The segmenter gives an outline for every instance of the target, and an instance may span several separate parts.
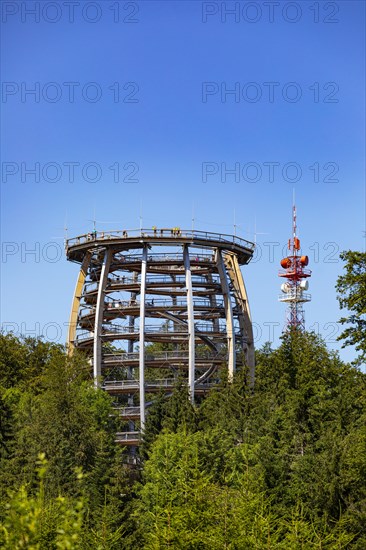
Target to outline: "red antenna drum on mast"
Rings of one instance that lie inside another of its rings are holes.
[[[280,264],[283,269],[279,271],[279,277],[286,279],[286,282],[282,283],[281,288],[282,293],[279,297],[279,301],[288,303],[286,325],[286,329],[290,329],[305,330],[305,320],[303,307],[303,303],[311,301],[311,295],[306,292],[309,286],[307,278],[311,277],[311,271],[305,267],[308,265],[308,256],[300,255],[300,241],[297,235],[297,226],[296,207],[294,204],[293,209],[293,222],[292,226],[293,232],[292,238],[288,242],[289,255],[281,260]]]

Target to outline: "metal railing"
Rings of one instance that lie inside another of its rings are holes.
[[[179,359],[187,359],[188,355],[188,351],[162,351],[164,352],[145,353],[145,360],[149,361],[160,360],[167,361]],[[104,360],[105,362],[109,360],[113,361],[117,360],[122,362],[125,361],[139,361],[139,352],[124,352],[120,353],[108,353],[104,354]],[[205,360],[215,360],[219,359],[226,360],[227,358],[227,353],[226,351],[214,353],[206,351],[204,352],[196,353],[196,360],[202,359]]]
[[[94,282],[89,282],[85,283],[84,288],[84,293],[95,292],[98,290],[98,283],[93,281]]]
[[[123,380],[103,381],[102,388],[106,390],[119,389],[128,389],[126,390],[138,389],[140,386],[139,380],[134,379],[130,380]],[[172,388],[177,382],[177,380],[172,378],[173,379],[157,379],[153,381],[145,381],[145,389],[148,390],[164,388]],[[202,383],[200,384],[195,384],[195,389],[208,389],[213,385],[210,383]]]
[[[176,323],[173,327],[166,325],[145,325],[145,333],[169,334],[182,333],[188,333],[188,324],[180,324]],[[128,325],[116,325],[110,324],[102,327],[102,334],[117,333],[139,333],[140,331],[139,325],[130,326]],[[196,331],[200,333],[226,333],[225,326],[218,329],[212,326],[196,323],[195,326]]]
[[[181,324],[175,323],[174,328],[166,325],[145,325],[145,334],[159,334],[163,335],[168,334],[172,335],[179,334],[188,334],[188,324]],[[102,335],[115,334],[139,334],[140,330],[138,325],[133,326],[111,325],[102,329]],[[197,335],[208,335],[215,334],[226,335],[227,331],[225,327],[216,328],[212,326],[208,326],[196,323],[195,326],[195,331]],[[239,336],[239,330],[234,333]]]
[[[139,381],[134,379],[131,379],[127,380],[105,380],[103,383],[102,388],[107,389],[111,387],[130,388],[139,387]]]
[[[84,341],[90,339],[94,338],[94,333],[91,331],[84,330],[77,333],[76,338],[75,342],[76,344]]]
[[[159,308],[163,307],[166,311],[177,307],[180,308],[187,308],[187,301],[182,299],[178,299],[173,303],[171,299],[155,299],[146,300],[145,304],[146,308]],[[107,295],[106,300],[106,306],[108,310],[140,307],[140,302],[135,300],[116,300]],[[194,298],[193,303],[195,308],[202,307],[209,309],[224,307],[224,299],[216,299],[216,304],[211,304],[211,302],[204,298]]]
[[[153,253],[148,255],[147,262],[151,262],[155,263],[162,262],[178,262],[183,265],[183,254],[179,253],[173,254],[169,253],[163,254]],[[118,263],[122,265],[130,263],[140,263],[142,258],[142,254],[136,254],[134,255],[124,255],[120,256]],[[208,261],[215,261],[212,254],[199,253],[201,254],[194,254],[190,255],[190,259],[191,263],[193,262]]]
[[[140,432],[135,432],[137,431],[131,432],[133,431],[129,432],[117,432],[115,435],[115,441],[118,442],[123,442],[136,441],[136,442],[140,440]]]
[[[179,284],[185,285],[186,281],[184,274],[175,276],[174,280],[168,276],[162,276],[156,275],[152,276],[148,274],[146,281],[147,288],[151,284],[158,284],[162,283]],[[117,275],[111,273],[109,276],[108,285],[111,287],[115,286],[128,285],[134,284],[135,285],[140,285],[141,283],[140,279],[136,280],[132,278],[127,276]],[[219,278],[213,278],[213,280],[209,282],[200,278],[193,273],[192,276],[192,283],[204,283],[208,286],[209,285],[220,285],[220,281]],[[97,287],[97,283],[93,282],[85,284],[85,288],[89,285],[93,284]]]
[[[140,407],[126,407],[119,409],[114,409],[119,411],[119,415],[124,418],[128,418],[132,416],[139,416],[140,414]]]
[[[162,336],[168,334],[172,335],[183,334],[188,335],[188,325],[183,325],[175,324],[175,329],[170,328],[163,325],[155,326],[156,325],[145,326],[145,334],[153,334]],[[138,325],[135,326],[112,325],[102,327],[101,336],[108,336],[133,334],[138,336],[140,331]],[[225,336],[227,333],[226,328],[217,329],[212,326],[204,326],[196,323],[195,327],[197,336],[205,336],[216,335]],[[77,334],[76,342],[81,342],[93,338],[95,334],[91,331],[84,330]],[[240,330],[235,330],[235,337],[241,338],[241,334]]]
[[[250,251],[253,252],[255,248],[255,244],[242,238],[233,235],[203,231],[193,230],[184,230],[177,228],[150,228],[148,229],[116,230],[114,231],[94,231],[72,238],[66,240],[66,250],[70,249],[71,247],[90,242],[105,240],[115,240],[128,239],[135,240],[139,238],[145,239],[146,238],[162,239],[177,240],[182,239],[211,241],[229,245],[237,245]]]

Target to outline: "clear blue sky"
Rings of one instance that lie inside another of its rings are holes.
[[[290,236],[292,195],[295,188],[302,251],[310,256],[312,302],[306,305],[306,325],[321,332],[334,350],[340,314],[334,286],[342,267],[338,255],[342,249],[364,249],[365,211],[365,123],[364,98],[365,74],[365,3],[361,1],[321,2],[236,2],[163,1],[105,2],[78,2],[73,9],[63,2],[2,2],[2,152],[2,323],[63,341],[67,331],[54,328],[67,322],[77,269],[61,255],[65,219],[70,237],[90,230],[94,218],[98,229],[130,228],[153,225],[191,227],[193,216],[196,229],[232,233],[236,224],[238,234],[253,241],[256,227],[258,248],[256,259],[243,270],[249,294],[258,347],[273,337],[276,346],[284,323],[285,306],[277,301],[280,283],[277,274],[283,247]],[[346,359],[353,359],[352,349],[340,353]],[[39,176],[26,171],[36,166]],[[236,14],[225,13],[237,5]]]

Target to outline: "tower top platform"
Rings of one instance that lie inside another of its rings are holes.
[[[81,263],[87,251],[95,247],[99,248],[104,246],[114,248],[118,251],[128,250],[132,248],[142,248],[145,244],[157,246],[187,245],[202,248],[212,249],[217,248],[223,251],[227,251],[235,253],[240,264],[248,264],[253,255],[255,247],[254,243],[233,235],[194,230],[186,230],[178,228],[153,228],[147,229],[130,229],[110,231],[94,231],[72,238],[66,240],[66,255],[68,260]]]

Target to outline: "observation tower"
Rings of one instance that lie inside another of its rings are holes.
[[[255,244],[234,236],[199,231],[152,227],[147,229],[100,232],[94,231],[66,241],[66,258],[80,265],[71,311],[68,338],[68,347],[70,354],[76,348],[85,352],[89,358],[95,384],[103,388],[112,396],[122,423],[122,431],[115,437],[120,443],[133,446],[139,444],[139,433],[143,431],[148,408],[157,392],[170,394],[178,380],[186,380],[191,401],[207,392],[218,381],[217,370],[223,365],[227,366],[229,379],[236,369],[247,365],[250,384],[254,384],[254,347],[252,325],[247,293],[240,267],[251,260]]]
[[[303,303],[311,301],[311,295],[306,292],[309,286],[307,278],[311,277],[311,272],[307,267],[309,260],[307,255],[300,255],[300,241],[297,235],[297,222],[296,207],[294,204],[293,209],[293,222],[292,224],[293,234],[292,238],[288,240],[288,248],[290,255],[282,259],[280,263],[283,270],[279,270],[279,277],[287,279],[281,286],[282,293],[279,297],[279,301],[288,303],[286,322],[286,329],[294,329],[305,330],[305,319]]]

